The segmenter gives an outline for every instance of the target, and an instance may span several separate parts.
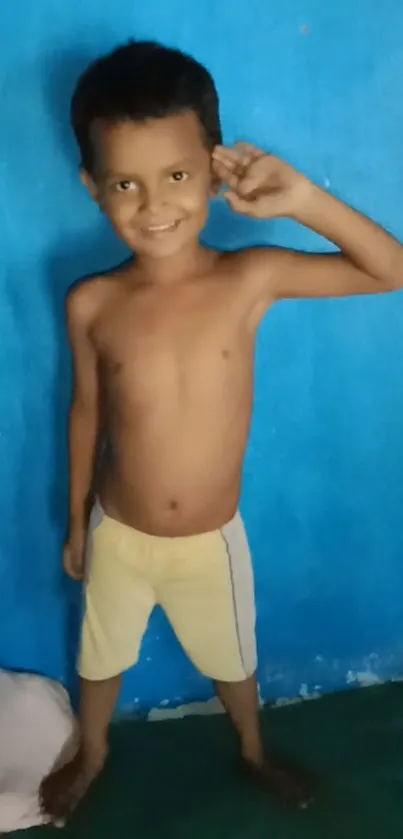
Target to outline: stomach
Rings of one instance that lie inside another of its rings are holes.
[[[99,495],[106,514],[144,532],[159,536],[183,536],[215,530],[227,523],[235,514],[239,501],[243,459],[249,430],[250,405],[237,403],[229,409],[229,405],[199,406],[199,410],[171,410],[139,417],[134,414],[134,421],[128,422],[121,417],[111,422],[100,469]]]

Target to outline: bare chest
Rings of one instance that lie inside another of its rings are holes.
[[[141,405],[157,400],[191,396],[192,392],[227,390],[230,383],[244,373],[252,352],[252,342],[234,305],[221,297],[214,300],[198,299],[145,301],[134,302],[116,312],[100,324],[95,336],[104,384],[108,392],[115,396]]]

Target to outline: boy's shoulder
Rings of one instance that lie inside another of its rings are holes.
[[[241,283],[245,282],[248,288],[253,288],[255,280],[258,284],[264,278],[266,281],[271,271],[275,270],[279,258],[279,254],[283,252],[281,248],[266,246],[255,246],[253,247],[247,247],[232,251],[227,254],[223,254],[225,267],[230,269],[231,275]]]
[[[289,256],[292,252],[288,250],[273,246],[257,246],[244,248],[231,253],[228,264],[232,267],[228,273],[235,282],[241,304],[245,311],[251,312],[253,328],[257,326],[268,309],[279,297],[279,290],[289,272]]]
[[[122,292],[122,281],[129,267],[126,263],[116,268],[106,272],[85,277],[80,279],[71,286],[67,295],[66,306],[69,319],[77,320],[84,324],[90,324],[93,319]]]

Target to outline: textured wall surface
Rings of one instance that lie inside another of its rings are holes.
[[[61,579],[60,556],[66,518],[67,485],[65,432],[70,386],[69,356],[63,326],[63,302],[68,286],[81,275],[110,266],[125,253],[81,188],[77,178],[77,154],[68,125],[68,102],[77,75],[95,55],[130,37],[153,37],[192,52],[213,70],[220,90],[226,140],[249,139],[281,155],[403,237],[402,195],[403,189],[403,8],[394,0],[368,5],[367,1],[262,0],[204,0],[197,5],[189,0],[151,0],[147,2],[96,0],[27,0],[3,5],[0,32],[1,133],[0,394],[0,665],[37,670],[68,682],[72,680],[81,594]],[[243,507],[254,555],[258,601],[261,690],[265,697],[291,696],[373,681],[403,672],[403,439],[403,299],[397,295],[386,298],[282,304],[272,311],[263,325],[257,353],[255,413],[244,478]],[[161,614],[153,616],[139,668],[127,676],[121,702],[128,707],[176,703],[209,696],[210,688],[186,660]],[[288,221],[256,224],[233,218],[219,202],[213,209],[205,239],[221,247],[267,242],[311,249],[329,246]]]

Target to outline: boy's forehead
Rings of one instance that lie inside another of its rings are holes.
[[[102,169],[126,171],[137,170],[144,167],[163,168],[182,160],[199,159],[208,155],[208,151],[204,142],[202,129],[197,117],[192,111],[156,119],[150,119],[140,123],[128,120],[109,125],[98,124],[95,128],[94,137],[98,159]]]

